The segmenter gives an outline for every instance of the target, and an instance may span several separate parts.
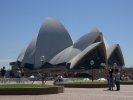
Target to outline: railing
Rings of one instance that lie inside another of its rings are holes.
[[[56,81],[56,84],[60,84],[68,82],[90,82],[92,81],[88,78],[63,78],[62,81]],[[96,82],[107,82],[107,80],[93,80]]]
[[[92,81],[88,78],[63,78],[63,81],[66,82],[81,82]]]
[[[31,81],[27,78],[0,78],[0,84],[31,84],[33,82]]]
[[[63,78],[62,81],[56,81],[56,84],[64,83],[69,82],[85,82],[92,81],[88,78]]]

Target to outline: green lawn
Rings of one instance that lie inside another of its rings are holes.
[[[127,85],[125,84],[129,85],[127,84],[132,84],[133,86],[133,80],[128,80],[130,81],[122,81],[119,83],[123,84]]]
[[[65,82],[67,83],[62,83],[65,84],[107,84],[107,82]],[[119,83],[124,84],[128,84],[132,83],[133,85],[133,81],[132,80],[130,81],[122,81]]]
[[[34,84],[0,84],[0,88],[48,88],[53,86],[48,85]]]

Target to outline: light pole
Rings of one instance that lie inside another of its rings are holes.
[[[92,83],[93,81],[93,70],[94,60],[90,60],[91,69],[92,73],[91,72],[92,76],[91,74],[92,78]]]
[[[41,56],[40,58],[41,64],[42,62],[41,68],[43,65],[45,60],[45,56]]]

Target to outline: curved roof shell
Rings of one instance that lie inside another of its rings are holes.
[[[93,43],[102,41],[103,40],[102,37],[102,33],[100,32],[91,32],[86,34],[80,38],[74,43],[73,47],[78,49],[83,50],[87,47]]]
[[[35,54],[36,47],[35,49],[36,45],[37,37],[33,38],[31,42],[28,46],[26,50],[23,58],[22,65],[22,67],[24,63],[34,64],[35,60],[34,62],[35,58],[34,60]]]
[[[36,67],[41,66],[40,56],[41,58],[41,56],[45,56],[46,63],[47,62],[48,62],[57,54],[66,48],[73,45],[72,39],[71,38],[69,34],[62,24],[55,20],[51,18],[47,18],[45,22],[41,27],[37,38],[36,46],[35,61],[35,65]]]
[[[119,45],[117,44],[110,46],[108,44],[102,34],[102,32],[99,32],[96,28],[91,31],[91,32],[86,34],[80,38],[73,44],[72,40],[68,32],[61,23],[51,18],[47,18],[46,20],[40,28],[38,36],[35,37],[28,46],[28,47],[23,49],[18,57],[18,61],[22,62],[22,66],[25,64],[32,64],[34,68],[40,68],[42,65],[42,63],[40,59],[41,56],[45,56],[45,61],[43,62],[47,62],[51,64],[56,65],[64,63],[71,63],[70,65],[70,69],[78,68],[77,67],[77,66],[85,64],[85,62],[89,61],[93,58],[96,62],[94,55],[94,53],[96,53],[95,56],[103,62],[100,63],[104,63],[112,66],[112,64],[116,63],[117,61],[118,65],[123,66],[124,64],[124,59]]]
[[[57,64],[66,63],[72,59],[74,57],[82,51],[80,50],[75,48],[74,49],[72,45],[71,47],[69,47],[64,50],[55,56],[50,62],[52,64],[56,65]]]
[[[28,47],[26,47],[22,49],[17,59],[17,61],[23,62],[22,61],[24,57],[25,53],[25,52],[27,48]]]
[[[89,32],[91,33],[86,34],[80,38],[77,42],[74,43],[74,45],[68,48],[67,48],[55,56],[50,62],[52,64],[56,65],[57,64],[66,63],[72,59],[86,48],[90,45],[96,42],[103,41],[102,34],[102,33],[95,29],[92,30],[94,31]]]
[[[103,41],[105,45],[107,51],[108,47],[109,49],[109,45],[106,40],[104,36],[103,37]]]
[[[80,63],[82,63],[82,61],[84,58],[85,57],[94,50],[99,47],[100,47],[102,51],[101,52],[103,53],[102,57],[103,55],[104,63],[106,63],[106,52],[105,47],[103,43],[104,42],[97,42],[95,43],[94,43],[89,46],[76,56],[71,60],[67,63],[72,63],[70,65],[70,69],[74,68]]]
[[[119,45],[120,44],[115,44],[111,46],[107,49],[107,60],[109,67],[111,65],[112,67],[114,63],[117,63],[118,66],[124,66],[125,65],[124,60],[121,49]]]

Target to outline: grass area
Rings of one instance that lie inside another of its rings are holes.
[[[107,84],[107,82],[65,82],[67,83],[62,83],[65,84]]]
[[[133,80],[130,80],[126,81],[121,81],[120,84],[123,85],[133,85]]]
[[[62,83],[65,84],[107,84],[107,82],[65,82],[67,83]],[[121,81],[121,83],[126,83],[124,84],[128,83],[126,84],[130,83],[133,83],[133,80],[129,80],[131,81]]]
[[[0,88],[48,88],[53,86],[48,85],[34,84],[0,84]]]

